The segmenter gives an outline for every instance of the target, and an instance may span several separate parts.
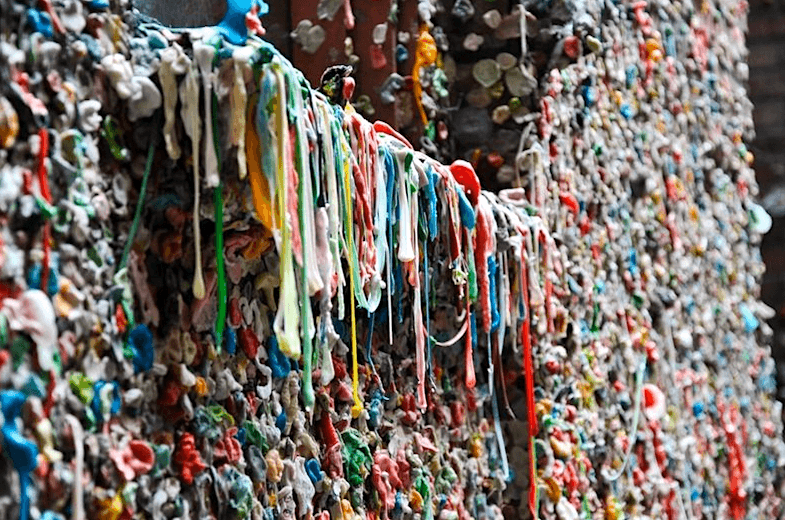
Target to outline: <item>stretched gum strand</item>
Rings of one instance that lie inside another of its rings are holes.
[[[536,475],[535,438],[538,432],[538,425],[535,410],[533,376],[533,370],[532,347],[530,325],[531,311],[529,298],[528,259],[526,245],[526,241],[529,235],[528,229],[522,226],[519,231],[523,239],[520,249],[520,259],[519,263],[521,300],[524,308],[524,317],[521,324],[521,337],[525,383],[525,394],[526,398],[529,441],[529,477],[530,485],[528,506],[533,517],[537,518],[537,495],[538,491]]]
[[[316,262],[315,237],[312,178],[310,167],[307,132],[305,125],[309,118],[301,117],[295,120],[295,153],[297,168],[300,173],[299,177],[300,193],[298,197],[299,206],[300,234],[302,245],[302,259],[303,275],[306,279],[304,297],[305,299],[316,294],[324,285]],[[300,85],[292,69],[288,69],[287,77],[290,90],[295,92],[300,89]],[[302,114],[306,112],[301,95],[295,95],[293,109],[295,113]],[[310,327],[308,332],[313,338],[313,327]]]
[[[280,302],[274,324],[274,329],[278,338],[280,350],[290,359],[298,359],[301,354],[299,331],[299,316],[296,284],[293,261],[293,253],[291,239],[291,224],[286,217],[288,203],[288,189],[278,189],[278,209],[280,213],[279,218],[282,224],[281,228],[280,265]],[[289,131],[284,102],[286,82],[279,62],[275,60],[271,65],[278,89],[278,95],[274,105],[277,145],[277,156],[276,181],[278,186],[285,187],[287,166],[291,161],[288,139]]]
[[[332,158],[336,156],[335,152],[336,146],[333,137],[333,121],[330,117],[329,107],[325,102],[320,102],[319,105],[324,120],[328,126],[327,130],[324,134],[325,145],[325,149],[331,152],[326,154],[325,161],[325,175],[327,183],[327,193],[328,205],[330,246],[334,267],[340,265],[339,237],[343,232],[341,225],[341,220],[339,211],[340,203],[337,192],[336,173],[336,164]],[[338,275],[337,280],[338,284],[337,291],[340,297],[345,281],[343,278],[342,270],[336,270]]]
[[[387,230],[388,242],[386,252],[387,260],[386,279],[387,283],[388,335],[389,345],[393,345],[393,324],[392,301],[392,294],[393,290],[392,283],[393,257],[392,253],[393,245],[393,230],[392,223],[393,207],[394,199],[393,195],[395,183],[396,167],[396,162],[390,149],[384,146],[384,156],[385,166],[387,170],[386,190]]]
[[[468,291],[465,291],[466,319],[465,327],[466,331],[466,335],[464,353],[464,362],[466,369],[465,382],[467,389],[473,389],[476,385],[476,377],[473,359],[473,345],[471,329],[471,304]]]
[[[158,75],[163,95],[163,99],[165,120],[163,131],[165,147],[170,158],[177,161],[180,158],[182,151],[178,144],[176,136],[174,132],[175,122],[175,110],[178,99],[178,92],[177,83],[173,66],[174,61],[179,58],[178,53],[178,47],[176,43],[175,46],[169,47],[161,52],[161,65],[158,71]]]
[[[413,315],[413,322],[415,329],[416,351],[416,367],[418,380],[417,393],[417,403],[419,408],[423,410],[427,409],[426,385],[426,370],[425,347],[426,334],[425,327],[423,323],[422,306],[422,291],[419,276],[419,251],[417,251],[411,264],[411,272],[415,276],[410,276],[409,281],[414,290]],[[419,213],[417,191],[412,196],[411,220],[417,220]],[[419,250],[419,239],[414,242]]]
[[[248,110],[245,115],[246,119],[244,145],[245,150],[244,157],[246,165],[246,173],[249,178],[252,194],[252,200],[257,217],[267,229],[272,230],[278,227],[273,221],[273,215],[272,202],[269,183],[262,166],[262,146],[259,131],[265,131],[260,128],[257,132],[254,110]],[[258,106],[258,100],[252,97],[249,106]]]
[[[480,303],[482,314],[482,323],[484,332],[490,332],[492,324],[492,310],[490,290],[491,289],[489,267],[490,252],[492,249],[492,235],[491,224],[489,219],[493,218],[489,213],[490,210],[485,205],[481,205],[478,209],[477,214],[477,225],[475,257],[475,263],[477,270]]]
[[[208,187],[213,188],[217,186],[219,182],[218,169],[218,160],[216,154],[214,143],[213,126],[213,114],[209,109],[212,105],[212,81],[214,76],[212,68],[212,64],[215,53],[215,48],[209,45],[202,43],[198,43],[194,45],[194,56],[201,72],[204,93],[205,119],[205,137],[204,141],[205,169],[206,183]]]
[[[355,159],[351,162],[355,188],[354,192],[356,203],[354,210],[354,217],[360,229],[358,244],[358,261],[360,269],[359,288],[363,293],[363,298],[365,302],[362,306],[370,311],[375,311],[381,298],[381,287],[376,283],[379,279],[376,264],[378,254],[373,235],[374,227],[372,202],[375,198],[375,185],[369,173],[374,171],[378,163],[374,156],[378,154],[378,143],[371,132],[372,128],[369,123],[365,122],[354,112],[347,113],[348,127]],[[370,283],[370,299],[365,293],[364,288],[366,283]]]
[[[312,411],[315,401],[312,379],[313,347],[312,340],[315,334],[315,330],[311,313],[310,298],[325,286],[317,265],[315,244],[316,240],[313,205],[313,194],[311,180],[310,163],[307,159],[307,141],[305,125],[306,118],[298,118],[294,129],[295,145],[295,154],[300,173],[299,192],[297,199],[302,247],[302,263],[301,270],[302,296],[300,300],[300,310],[302,318],[302,346],[303,361],[302,386],[303,400],[307,411]],[[297,80],[291,70],[287,70],[288,88],[293,91],[299,88]],[[304,108],[301,96],[294,95],[294,113],[304,113]]]
[[[359,372],[357,355],[357,334],[355,304],[356,273],[354,267],[350,271],[350,308],[351,330],[352,354],[352,385],[353,405],[351,409],[352,416],[357,419],[363,410],[363,405],[359,395]],[[351,262],[352,251],[354,251],[353,226],[351,217],[352,213],[352,208],[350,180],[350,168],[344,168],[343,183],[344,193],[347,245],[347,252]]]
[[[237,145],[237,155],[238,175],[241,180],[246,178],[248,171],[245,142],[247,133],[246,128],[248,123],[247,112],[254,112],[246,108],[256,105],[248,103],[248,94],[245,82],[245,75],[248,68],[248,63],[252,50],[247,47],[237,47],[233,52],[234,77],[235,79],[230,99],[232,110],[231,136],[233,145]]]
[[[399,168],[399,184],[398,182],[400,212],[401,218],[399,224],[398,251],[397,257],[400,262],[410,262],[414,260],[415,256],[412,234],[411,211],[411,199],[408,186],[408,181],[406,177],[410,172]],[[402,154],[407,154],[412,152],[400,149],[396,151],[396,158],[401,165]]]
[[[301,278],[303,296],[300,300],[303,327],[302,342],[303,361],[302,386],[303,399],[306,410],[310,412],[313,408],[315,400],[312,378],[312,359],[313,351],[312,340],[314,333],[314,328],[311,313],[310,296],[315,293],[312,289],[313,282],[309,267],[315,268],[320,288],[324,286],[318,271],[318,267],[312,259],[316,255],[313,246],[315,239],[315,228],[313,220],[313,208],[309,207],[312,203],[311,174],[303,169],[300,183],[299,206],[301,233],[303,240]],[[297,135],[298,147],[297,153],[301,168],[308,165],[303,160],[301,147],[304,140],[301,136],[301,129],[298,124],[298,131]]]
[[[369,305],[362,287],[359,264],[359,258],[357,247],[354,243],[354,223],[351,216],[354,215],[354,208],[351,201],[351,185],[348,186],[349,192],[343,187],[344,210],[349,211],[348,218],[345,224],[346,228],[345,232],[347,237],[351,237],[352,242],[350,247],[348,240],[343,243],[344,249],[347,255],[347,260],[355,280],[354,291],[354,296],[357,306],[365,309],[369,309]],[[356,162],[351,154],[351,146],[347,139],[346,132],[339,132],[339,141],[341,148],[343,161],[342,162],[343,174],[349,176],[348,179],[352,178],[353,170],[356,166]],[[339,316],[341,312],[343,303],[339,292]],[[351,105],[347,105],[346,112],[351,113],[352,110]]]
[[[223,334],[225,329],[227,308],[227,286],[224,262],[224,257],[223,216],[223,208],[222,187],[220,184],[213,189],[214,203],[215,231],[216,266],[217,278],[217,312],[215,328],[216,336],[216,346],[220,352],[220,347],[223,341]]]
[[[192,144],[193,177],[194,187],[194,205],[192,222],[194,237],[195,269],[192,290],[195,298],[200,300],[207,296],[202,267],[200,223],[200,170],[201,124],[198,99],[199,93],[198,72],[196,64],[189,61],[188,71],[180,87],[180,99],[182,100],[181,115],[186,133],[191,140]]]
[[[40,192],[42,196],[47,203],[51,204],[52,198],[49,187],[48,176],[46,165],[46,159],[49,153],[49,136],[47,128],[42,128],[38,130],[39,142],[39,148],[37,172]],[[51,251],[51,223],[48,219],[44,225],[42,234],[43,252],[41,282],[41,289],[48,294],[48,283],[50,270],[49,266]]]

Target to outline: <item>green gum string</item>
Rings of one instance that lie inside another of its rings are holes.
[[[217,277],[217,314],[215,326],[216,342],[216,350],[220,352],[224,334],[226,315],[227,287],[225,273],[223,251],[224,247],[223,226],[223,210],[222,187],[220,184],[213,191],[214,198],[215,232],[216,265]]]
[[[310,183],[309,174],[303,170],[303,158],[301,152],[301,131],[295,131],[296,139],[295,147],[297,160],[301,167],[301,178],[299,184],[299,205],[300,231],[302,239],[302,261],[301,272],[302,294],[300,301],[301,313],[303,321],[302,355],[304,364],[302,377],[303,381],[302,392],[306,410],[312,410],[315,402],[314,392],[312,382],[312,329],[311,324],[312,322],[308,282],[308,260],[307,253],[308,249],[305,245],[305,239],[307,234],[306,217],[307,206],[311,201],[306,190],[306,182]]]
[[[302,329],[303,383],[302,388],[304,404],[307,410],[312,410],[315,402],[312,380],[312,364],[313,358],[312,339],[314,334],[310,303],[309,264],[310,259],[308,255],[309,247],[305,240],[313,240],[312,228],[309,224],[312,217],[307,214],[309,206],[312,202],[311,173],[308,168],[309,164],[303,154],[304,141],[302,121],[298,120],[295,127],[295,157],[300,175],[300,181],[298,185],[299,199],[298,204],[299,224],[302,248],[301,283],[300,310],[302,318]],[[286,75],[289,94],[289,107],[293,113],[301,114],[305,111],[302,100],[296,96],[301,96],[301,88],[292,70],[287,68]]]
[[[473,302],[477,300],[478,292],[477,279],[473,245],[469,230],[467,230],[466,237],[468,254],[467,255],[468,278],[469,296],[470,300]]]
[[[217,314],[215,326],[216,342],[216,350],[220,353],[223,340],[226,318],[227,290],[223,253],[224,249],[223,224],[223,208],[222,187],[220,183],[213,189],[214,201],[215,239],[217,281]],[[218,132],[218,123],[217,119],[218,103],[217,95],[213,92],[212,101],[213,143],[219,168],[221,163],[220,148],[220,138]]]
[[[336,235],[330,238],[334,251],[334,261],[339,278],[341,282],[341,287],[337,292],[338,308],[338,312],[337,316],[339,320],[343,320],[345,315],[345,302],[342,287],[346,286],[346,281],[344,277],[344,272],[341,266],[341,249],[342,245],[341,238],[346,231],[341,228],[343,227],[341,216],[342,200],[341,191],[342,183],[338,181],[338,172],[342,165],[342,157],[340,145],[340,130],[337,125],[337,120],[334,118],[329,118],[330,126],[331,138],[333,145],[333,154],[335,158],[332,169],[332,182],[333,186],[330,189],[331,205],[335,206],[336,226]]]
[[[156,147],[157,134],[153,134],[150,143],[148,150],[148,154],[138,200],[131,228],[128,237],[117,271],[121,270],[126,266],[132,245],[140,224],[142,210],[144,206],[145,196],[147,189],[147,185],[150,175]]]

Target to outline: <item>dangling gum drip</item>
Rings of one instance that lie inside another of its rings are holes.
[[[222,185],[213,188],[214,206],[215,230],[215,243],[217,286],[217,312],[215,328],[216,342],[216,348],[220,353],[226,322],[227,287],[224,263],[223,212]]]
[[[492,318],[489,271],[488,265],[490,254],[493,249],[493,240],[491,226],[491,221],[493,217],[490,209],[483,199],[478,206],[477,210],[477,232],[475,238],[476,243],[474,256],[477,270],[480,303],[482,314],[482,324],[485,332],[490,332],[492,323]]]
[[[261,116],[251,107],[256,107],[262,112],[267,109],[260,105],[254,94],[248,103],[249,108],[244,116],[246,120],[244,145],[246,150],[242,153],[246,161],[247,171],[250,181],[253,202],[257,217],[269,231],[278,227],[273,221],[273,211],[268,176],[272,175],[272,171],[263,171],[262,160],[263,160],[261,135],[267,136],[268,129],[262,126],[262,122],[255,119]],[[274,155],[276,150],[269,148],[267,154]]]
[[[185,131],[192,143],[192,152],[194,191],[193,228],[194,237],[195,269],[192,290],[196,299],[200,300],[204,298],[206,294],[205,285],[202,268],[201,253],[200,220],[200,159],[201,137],[201,120],[199,112],[199,97],[198,71],[195,64],[187,58],[188,62],[188,70],[184,79],[180,86],[180,98],[182,102],[181,113]]]
[[[424,289],[425,295],[425,336],[427,343],[426,359],[428,371],[428,379],[432,385],[434,381],[432,359],[432,344],[430,324],[430,276],[428,256],[428,242],[426,238],[422,244],[423,266]]]
[[[403,149],[398,149],[396,152],[396,158],[399,163],[399,181],[398,190],[400,210],[399,232],[398,243],[398,252],[397,257],[399,261],[406,263],[413,261],[415,256],[412,233],[411,212],[411,203],[407,177],[409,173],[408,168],[400,168],[404,155],[407,159],[412,156],[410,151]]]
[[[433,384],[432,349],[430,330],[430,276],[428,258],[428,238],[431,232],[435,233],[435,192],[432,186],[431,168],[426,169],[423,165],[421,155],[415,154],[413,165],[419,177],[419,187],[423,188],[427,202],[424,217],[426,230],[424,234],[422,243],[417,239],[418,247],[422,247],[424,289],[425,295],[425,324],[422,328],[425,335],[424,341],[427,342],[427,351],[425,355],[425,361],[427,368],[429,381]],[[418,209],[414,213],[416,223],[414,228],[419,229],[421,213]],[[419,205],[419,195],[414,195],[418,200]],[[419,274],[417,277],[419,286]]]
[[[376,200],[376,179],[374,174],[378,166],[378,143],[369,123],[363,120],[355,113],[348,113],[346,118],[350,132],[351,142],[354,154],[352,164],[355,192],[357,203],[354,209],[354,219],[361,231],[358,240],[358,259],[360,270],[360,290],[370,283],[371,293],[368,303],[368,311],[374,311],[377,307],[381,297],[380,276],[376,270],[377,252],[373,236],[374,230],[373,213],[371,202]]]
[[[287,172],[291,163],[289,140],[289,132],[285,101],[286,82],[279,62],[275,60],[270,64],[278,92],[273,101],[277,146],[277,158],[276,179],[278,199],[278,220],[281,224],[280,231],[280,301],[274,324],[274,328],[281,352],[289,358],[299,359],[301,352],[299,334],[299,318],[296,283],[294,270],[291,234],[291,221],[287,216],[289,205],[289,192],[291,187],[287,185]]]
[[[467,389],[473,389],[476,385],[476,377],[473,359],[473,350],[471,326],[471,303],[469,297],[468,290],[465,294],[466,324],[466,331],[464,355],[464,361],[466,369],[465,382]]]
[[[284,188],[287,193],[287,203],[285,217],[289,222],[291,238],[292,251],[295,262],[302,265],[302,238],[299,225],[294,224],[300,222],[298,208],[299,204],[298,193],[298,189],[300,184],[299,175],[295,165],[294,158],[296,151],[295,142],[296,138],[295,135],[296,129],[287,123],[287,133],[283,138],[283,145],[287,150],[285,156],[285,181]]]
[[[354,243],[355,226],[351,216],[357,212],[352,204],[346,205],[344,202],[344,212],[350,211],[349,219],[346,224],[347,228],[346,235],[352,237],[352,246],[348,247],[348,242],[344,242],[343,246],[345,251],[348,265],[355,282],[353,295],[357,306],[367,310],[371,308],[362,287],[362,281],[360,271],[360,264],[358,251]],[[346,132],[340,132],[339,137],[343,160],[342,162],[343,174],[348,175],[350,180],[356,176],[358,167],[355,157],[352,154],[351,146],[347,139]],[[352,110],[348,104],[346,111],[350,113]],[[351,191],[347,194],[351,202]],[[345,202],[347,193],[342,194]],[[357,228],[358,236],[362,230]],[[358,228],[361,228],[359,221]],[[351,181],[349,185],[351,190]]]
[[[210,109],[212,105],[212,86],[214,75],[212,68],[212,64],[215,53],[215,48],[209,45],[202,43],[196,43],[194,46],[194,56],[198,64],[201,74],[203,83],[205,114],[205,119],[204,123],[205,127],[204,143],[205,165],[205,177],[207,187],[214,188],[219,184],[218,165],[214,142],[213,127],[213,115]]]
[[[495,342],[496,346],[496,360],[497,364],[500,368],[499,375],[505,409],[509,416],[514,419],[515,415],[511,408],[507,391],[506,376],[502,359],[506,333],[507,321],[509,310],[504,301],[509,301],[509,287],[505,284],[505,280],[509,280],[509,273],[507,269],[506,254],[498,253],[497,255],[501,261],[501,266],[497,272],[497,306],[500,316]]]
[[[462,226],[459,215],[459,191],[456,185],[458,184],[452,172],[443,165],[437,164],[436,169],[443,179],[445,192],[448,202],[447,206],[450,216],[450,240],[451,260],[453,264],[453,275],[454,283],[459,286],[459,296],[465,299],[465,322],[463,327],[465,331],[464,354],[464,362],[466,371],[465,378],[466,387],[471,391],[476,385],[476,378],[473,355],[473,338],[472,325],[473,318],[471,306],[472,295],[470,275],[467,274],[457,275],[461,267],[459,261],[462,254],[462,239],[464,232],[466,236],[466,245],[468,252],[465,258],[471,262],[473,256],[472,252],[471,233],[470,229]]]
[[[492,402],[492,407],[494,422],[494,429],[502,461],[503,478],[505,482],[509,480],[510,475],[509,462],[508,462],[506,446],[503,434],[498,406],[498,401],[494,387],[493,374],[494,370],[493,363],[489,363],[489,381],[490,398]],[[489,348],[492,343],[489,336]],[[489,357],[489,362],[494,358]]]
[[[354,228],[351,221],[347,229],[346,224],[346,211],[351,215],[352,210],[351,205],[347,206],[343,182],[345,175],[350,175],[351,167],[350,156],[351,152],[347,137],[341,126],[343,110],[338,107],[334,107],[335,113],[339,118],[334,125],[334,138],[337,148],[338,164],[340,168],[340,183],[336,182],[339,193],[340,208],[342,209],[344,233],[341,245],[345,254],[351,273],[357,281],[359,274],[357,266],[357,253],[353,246],[348,248],[348,237],[351,233],[353,241]],[[343,320],[345,314],[344,295],[340,291],[338,295],[339,305],[339,319]],[[355,299],[360,301],[358,305],[362,306],[363,291],[354,291]],[[346,281],[342,278],[343,283],[342,287],[346,285]],[[351,198],[349,193],[349,202]]]
[[[461,241],[463,233],[461,226],[459,215],[459,198],[456,188],[456,182],[447,168],[442,165],[436,165],[436,170],[442,178],[444,186],[445,196],[448,200],[446,205],[450,216],[449,224],[450,236],[450,258],[452,263],[456,264],[461,252]],[[453,273],[459,267],[454,264]]]
[[[49,187],[46,160],[49,154],[49,136],[47,128],[42,128],[38,130],[39,142],[39,148],[37,172],[41,196],[47,203],[51,204],[52,198]],[[48,294],[48,284],[50,268],[51,230],[51,223],[48,219],[44,224],[42,236],[43,253],[41,283],[41,290]]]
[[[532,232],[526,235],[525,245],[530,263],[526,266],[529,270],[528,274],[529,288],[529,308],[534,315],[534,308],[540,308],[544,306],[544,297],[539,282],[540,275],[539,248],[539,243],[537,239],[539,235],[540,226],[541,222],[535,221]]]
[[[320,196],[326,205],[318,206],[315,211],[314,221],[316,240],[316,258],[320,261],[318,266],[323,285],[319,295],[320,315],[318,347],[313,356],[313,363],[321,356],[321,381],[331,380],[334,368],[330,365],[332,361],[327,337],[328,329],[332,329],[332,301],[338,282],[338,277],[336,271],[336,258],[333,248],[334,241],[331,232],[335,225],[331,220],[331,210],[334,205],[334,199],[329,199],[325,191],[326,182],[324,178],[327,162],[331,164],[334,175],[334,164],[332,160],[332,133],[329,127],[329,119],[324,107],[323,100],[314,95],[311,99],[312,103],[314,124],[320,136],[319,143],[320,149],[316,156],[318,162],[317,175],[317,181],[322,186]]]
[[[234,49],[232,54],[234,69],[234,83],[230,98],[232,115],[231,130],[231,143],[237,147],[237,155],[238,175],[241,180],[246,178],[247,174],[246,142],[247,107],[256,105],[249,104],[245,80],[248,69],[248,62],[253,51],[253,47],[241,46]]]
[[[394,189],[397,172],[397,164],[388,145],[384,147],[384,158],[387,175],[385,191],[386,195],[386,201],[387,227],[386,231],[389,243],[388,242],[386,251],[387,261],[387,268],[386,272],[387,280],[387,295],[388,337],[389,345],[393,346],[393,330],[392,295],[393,291],[392,280],[393,260],[392,251],[394,246],[393,229],[393,215]]]
[[[412,73],[413,85],[413,92],[417,106],[423,125],[427,125],[428,119],[423,106],[422,99],[422,85],[420,81],[420,69],[434,64],[437,58],[438,52],[433,36],[429,32],[427,28],[424,24],[420,30],[415,55],[415,59]]]
[[[384,148],[384,159],[387,176],[386,182],[387,238],[387,291],[389,344],[393,345],[393,331],[392,300],[393,286],[392,282],[394,265],[393,254],[394,242],[393,227],[395,198],[394,194],[397,177],[401,175],[400,169],[399,155],[391,149],[394,142],[390,142],[392,138],[397,142],[395,147],[399,152],[401,143],[408,151],[413,149],[408,140],[387,124],[381,121],[376,121],[373,125],[373,129],[379,134],[386,136],[387,144]],[[376,189],[381,191],[381,187]]]
[[[530,297],[533,284],[528,275],[530,257],[527,251],[527,244],[531,243],[529,228],[523,227],[519,230],[523,239],[520,260],[522,300],[524,304],[525,316],[522,324],[521,339],[523,346],[523,358],[525,381],[525,392],[527,404],[527,413],[529,429],[529,477],[530,481],[529,498],[529,509],[533,516],[537,517],[538,501],[538,489],[536,475],[535,438],[539,430],[539,426],[535,410],[534,386],[533,381],[534,376],[531,331],[531,311],[532,307]]]
[[[550,269],[551,263],[549,243],[552,239],[542,227],[539,231],[538,238],[542,248],[543,264],[543,273],[545,305],[545,311],[548,331],[551,335],[555,332],[555,328],[551,306],[551,298],[553,291],[553,284],[550,278]]]
[[[375,200],[376,208],[374,220],[374,231],[377,235],[376,248],[376,260],[375,271],[371,280],[372,284],[371,288],[372,292],[368,305],[375,311],[381,302],[382,291],[386,286],[389,295],[389,279],[386,285],[382,280],[382,275],[389,260],[390,245],[388,243],[388,201],[387,182],[380,158],[379,144],[377,141],[373,172],[375,183]],[[378,137],[372,129],[371,132],[378,141]]]
[[[299,187],[299,218],[301,235],[303,242],[301,280],[303,285],[300,303],[303,329],[302,333],[303,369],[303,384],[302,388],[304,405],[307,413],[312,411],[315,400],[312,381],[312,340],[314,336],[314,327],[311,312],[311,304],[310,297],[324,287],[317,265],[314,261],[316,257],[314,243],[316,239],[315,232],[311,178],[305,149],[307,138],[303,126],[305,118],[298,118],[296,129],[296,154],[301,173]],[[295,113],[302,114],[304,110],[302,103],[302,97],[297,93],[299,86],[291,75],[287,75],[287,79],[291,82],[287,87],[295,92]]]
[[[418,380],[417,393],[418,407],[423,411],[427,408],[426,385],[426,370],[425,347],[426,334],[423,322],[421,287],[419,274],[419,251],[416,251],[413,261],[409,263],[409,284],[414,288],[413,315],[413,325],[415,329],[417,374]],[[402,212],[402,218],[409,218],[416,234],[419,213],[417,192],[412,193],[412,207],[410,216]],[[419,240],[415,240],[415,244],[419,250]]]
[[[161,52],[161,63],[158,74],[164,99],[164,107],[165,121],[163,132],[166,150],[171,159],[178,160],[181,156],[182,151],[178,144],[174,130],[175,124],[175,110],[178,98],[176,75],[183,73],[184,55],[180,46],[175,42],[172,47],[167,48]]]
[[[324,174],[326,178],[329,225],[329,235],[330,247],[333,260],[333,265],[336,269],[331,281],[333,291],[337,290],[339,301],[339,315],[343,316],[343,309],[342,288],[346,285],[343,276],[343,269],[337,269],[340,264],[340,248],[339,237],[343,236],[343,232],[340,214],[340,200],[337,193],[336,172],[336,164],[332,158],[338,157],[338,146],[334,140],[335,122],[331,117],[330,107],[324,100],[320,100],[319,104],[327,129],[324,133],[325,145],[325,169]]]
[[[293,128],[294,132],[294,149],[301,190],[301,194],[294,199],[299,203],[298,214],[301,229],[298,229],[301,243],[301,254],[305,291],[303,297],[306,300],[317,293],[324,285],[319,272],[314,246],[315,242],[312,178],[309,157],[307,131],[304,125],[311,120],[306,117],[297,117]],[[306,114],[301,92],[302,88],[292,68],[287,68],[287,78],[290,94],[289,98],[290,102],[289,109],[298,114]],[[313,338],[312,316],[303,314],[308,334]]]
[[[355,297],[356,279],[355,269],[350,269],[350,308],[351,330],[352,354],[352,394],[354,403],[351,409],[352,416],[355,418],[359,417],[364,408],[359,396],[359,376],[357,344],[357,333],[355,309]],[[351,258],[354,248],[352,214],[352,202],[351,197],[350,174],[351,167],[344,167],[343,183],[345,210],[345,221],[347,241],[347,258],[351,263]]]

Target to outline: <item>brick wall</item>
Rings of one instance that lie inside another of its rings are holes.
[[[764,238],[761,251],[767,267],[761,290],[762,299],[777,311],[777,316],[771,321],[775,334],[772,347],[780,368],[780,398],[785,397],[785,313],[785,144],[785,57],[785,0],[752,0],[750,6],[748,39],[750,76],[749,81],[750,97],[755,106],[754,113],[756,137],[752,150],[756,158],[755,165],[762,203],[774,218],[773,228]]]

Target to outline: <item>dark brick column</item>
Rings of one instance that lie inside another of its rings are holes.
[[[762,204],[773,217],[773,227],[763,240],[761,252],[767,267],[761,289],[761,298],[778,312],[771,324],[775,332],[772,344],[773,354],[778,361],[780,386],[780,399],[785,398],[785,3],[781,0],[752,0],[750,6],[748,40],[750,77],[749,82],[749,95],[755,106],[754,115],[756,138],[751,148],[756,157],[755,166]]]

